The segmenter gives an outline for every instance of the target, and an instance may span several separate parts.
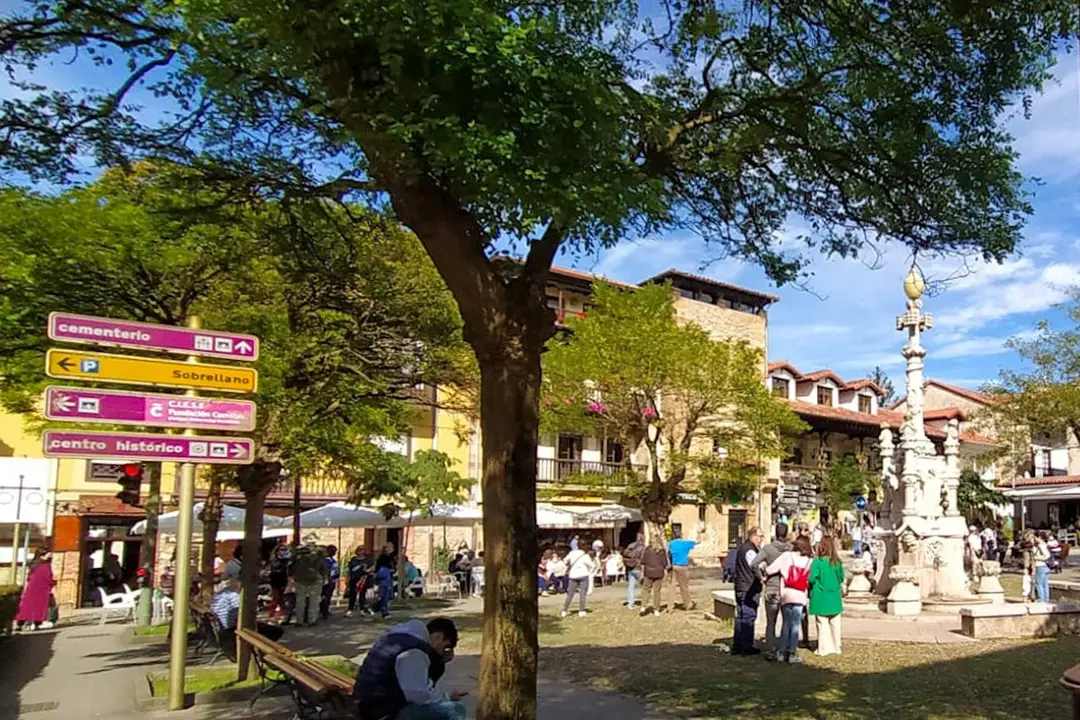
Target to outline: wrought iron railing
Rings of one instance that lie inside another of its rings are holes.
[[[589,476],[605,476],[612,477],[625,474],[628,470],[626,465],[618,463],[573,459],[539,458],[537,462],[538,482],[565,482],[576,477]]]

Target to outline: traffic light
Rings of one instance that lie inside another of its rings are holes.
[[[140,493],[143,476],[143,464],[131,463],[123,466],[123,474],[119,481],[122,487],[121,491],[115,497],[125,504],[133,506],[138,506],[141,500]]]

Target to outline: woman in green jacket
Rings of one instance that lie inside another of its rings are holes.
[[[818,555],[811,566],[809,578],[810,591],[809,606],[809,614],[816,617],[818,642],[817,655],[822,656],[841,653],[841,617],[843,609],[844,569],[837,552],[835,540],[830,536],[824,536],[818,548]]]

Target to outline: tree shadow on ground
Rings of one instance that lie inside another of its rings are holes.
[[[95,669],[78,673],[82,675],[106,673],[118,669],[144,667],[148,672],[161,669],[162,665],[168,665],[171,649],[167,640],[163,636],[160,641],[143,643],[130,645],[121,650],[85,654],[84,657],[99,660]],[[189,639],[187,667],[206,667],[216,652],[208,649],[198,652],[193,649],[194,639]],[[218,667],[221,663],[217,663],[212,667]],[[222,653],[221,658],[226,657]]]
[[[30,682],[39,677],[52,658],[56,631],[40,631],[39,632],[18,634],[13,637],[0,641],[0,719],[17,718],[27,709],[21,693]]]
[[[624,647],[568,646],[541,651],[541,671],[598,689],[635,696],[659,708],[699,717],[850,720],[867,718],[952,720],[1034,718],[1045,720],[1070,718],[1071,697],[1057,685],[1062,671],[1080,660],[1080,639],[1064,638],[1057,640],[953,646],[851,641],[845,644],[845,657],[815,658],[799,666],[772,664],[759,657],[734,657],[712,646],[679,644]]]

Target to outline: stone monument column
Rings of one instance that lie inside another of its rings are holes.
[[[946,473],[943,479],[945,496],[945,515],[949,517],[958,517],[960,514],[958,506],[958,490],[960,470],[959,465],[959,422],[954,418],[948,422],[946,439],[944,443],[944,451],[946,462]]]

